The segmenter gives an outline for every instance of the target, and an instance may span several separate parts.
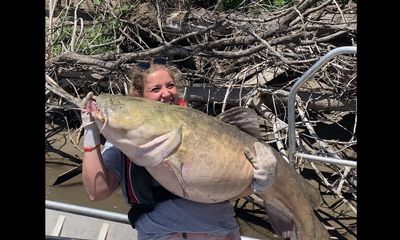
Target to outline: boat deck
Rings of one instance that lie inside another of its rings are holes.
[[[130,226],[127,216],[128,215],[103,210],[86,207],[58,202],[46,200],[46,207],[45,211],[46,221],[45,232],[47,240],[130,240],[137,240],[137,231]],[[257,240],[253,238],[242,236],[241,240]]]
[[[128,224],[91,217],[70,213],[48,209],[46,209],[46,239],[83,239],[112,240],[116,239],[121,240],[137,240],[137,232]],[[54,238],[56,237],[63,237],[61,238]]]

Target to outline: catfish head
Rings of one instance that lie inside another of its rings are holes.
[[[181,139],[181,131],[182,127],[176,124],[165,124],[165,118],[162,118],[163,115],[156,106],[159,104],[165,105],[165,104],[142,98],[134,97],[130,97],[106,94],[102,94],[88,101],[86,108],[93,118],[101,133],[105,138],[124,153],[130,159],[138,165],[145,167],[153,167],[159,164],[179,146]]]

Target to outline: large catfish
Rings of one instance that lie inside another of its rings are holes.
[[[245,157],[245,148],[253,149],[253,144],[259,139],[228,123],[229,117],[216,118],[194,109],[171,105],[145,99],[126,96],[103,94],[88,102],[87,107],[104,137],[118,148],[132,161],[138,165],[145,167],[154,178],[167,189],[173,193],[189,200],[206,203],[213,203],[233,199],[250,185],[253,175],[253,168],[251,162]],[[329,239],[329,235],[325,227],[314,214],[313,209],[318,208],[321,198],[319,192],[315,189],[285,161],[277,151],[267,144],[270,151],[269,158],[276,158],[277,163],[275,183],[265,192],[259,195],[263,198],[268,216],[276,234],[285,237],[295,236],[298,240]],[[240,118],[230,122],[241,122]]]

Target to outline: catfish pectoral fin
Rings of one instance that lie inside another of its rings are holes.
[[[182,126],[180,128],[162,135],[153,139],[149,142],[138,146],[137,150],[135,153],[135,162],[139,165],[145,167],[153,167],[160,164],[163,160],[169,156],[180,144],[182,139]]]

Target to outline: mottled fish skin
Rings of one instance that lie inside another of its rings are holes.
[[[244,151],[246,147],[253,149],[254,142],[259,140],[234,126],[194,109],[161,103],[145,99],[118,95],[103,94],[96,97],[96,106],[98,110],[91,113],[105,138],[127,155],[132,161],[139,165],[144,166],[157,181],[170,191],[184,198],[194,201],[208,203],[219,202],[234,199],[248,187],[252,180],[253,170],[251,163],[245,156]],[[301,240],[312,239],[329,239],[329,235],[325,228],[315,215],[312,209],[319,207],[320,193],[315,189],[287,163],[275,149],[268,145],[277,160],[277,171],[275,183],[264,193],[259,195],[263,198],[273,226],[278,235],[283,235],[279,230],[291,227],[282,225],[281,217],[295,224],[296,238]],[[160,153],[165,155],[165,159],[154,160]],[[148,158],[139,155],[144,153]],[[138,154],[139,148],[142,152]]]

